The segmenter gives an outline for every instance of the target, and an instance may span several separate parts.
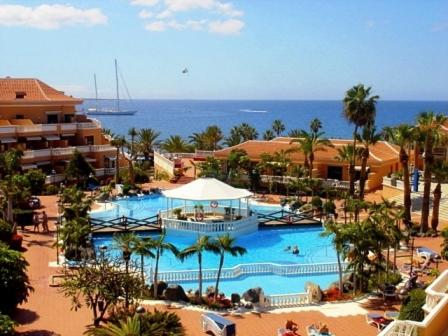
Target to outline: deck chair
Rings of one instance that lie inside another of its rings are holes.
[[[390,319],[388,319],[377,313],[369,313],[367,314],[366,315],[366,320],[367,324],[377,327],[378,331],[380,331],[383,329],[392,322],[394,321]]]

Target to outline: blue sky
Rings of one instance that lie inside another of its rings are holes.
[[[138,98],[247,99],[340,99],[348,88],[360,82],[373,86],[373,91],[385,99],[416,100],[448,100],[448,1],[386,0],[343,1],[338,0],[70,0],[53,1],[49,0],[0,0],[0,76],[36,77],[69,93],[83,97],[93,96],[93,73],[97,74],[100,97],[111,97],[114,93],[114,78],[113,59],[117,58],[132,96]],[[185,66],[190,71],[186,74],[181,74]]]

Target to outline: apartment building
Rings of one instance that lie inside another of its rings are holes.
[[[97,177],[112,176],[115,171],[115,148],[109,144],[109,140],[102,134],[102,127],[98,121],[77,113],[77,107],[84,102],[80,99],[69,96],[37,79],[31,78],[0,78],[0,153],[14,147],[23,151],[22,164],[22,170],[40,168],[55,182],[60,179],[67,163],[76,149],[78,150],[95,169]]]

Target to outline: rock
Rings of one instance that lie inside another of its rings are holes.
[[[241,299],[240,295],[237,293],[232,293],[231,296],[231,302],[234,304],[239,304]]]
[[[163,296],[164,296],[166,300],[175,301],[180,301],[186,302],[190,301],[184,290],[182,286],[174,284],[170,284],[163,292]]]
[[[158,286],[157,288],[158,296],[161,296],[166,288],[168,287],[167,283],[166,283],[163,281],[158,281]],[[151,296],[154,292],[154,286],[155,285],[151,284],[150,290]]]
[[[244,300],[250,302],[254,303],[258,303],[260,298],[260,293],[264,291],[263,290],[261,287],[255,287],[257,288],[252,288],[246,291],[242,296]]]

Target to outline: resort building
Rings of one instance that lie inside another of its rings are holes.
[[[109,144],[108,139],[103,135],[101,126],[98,121],[76,113],[76,107],[83,103],[81,99],[68,96],[37,79],[31,78],[7,78],[0,78],[0,153],[12,148],[23,150],[22,165],[22,170],[39,168],[47,174],[51,183],[60,182],[66,164],[76,150],[83,154],[87,160],[95,168],[96,176],[101,177],[115,174],[115,148]]]
[[[366,190],[373,190],[381,186],[383,177],[400,170],[399,155],[399,148],[385,141],[380,141],[369,148],[370,154],[367,164],[368,178],[366,185]],[[334,139],[329,139],[334,147],[327,147],[325,151],[319,151],[315,153],[315,159],[313,165],[313,177],[325,179],[332,179],[342,181],[349,181],[349,163],[340,161],[336,158],[338,155],[338,149],[348,144],[352,144],[352,140]],[[298,143],[290,143],[294,138],[286,137],[279,137],[269,141],[253,140],[242,143],[235,146],[216,151],[214,153],[214,157],[221,160],[226,161],[229,155],[233,150],[240,149],[246,152],[252,163],[257,163],[261,161],[264,153],[272,154],[276,153],[285,152],[298,147]],[[299,150],[288,153],[288,157],[291,163],[288,167],[288,172],[292,169],[294,165],[304,165],[305,157]],[[358,175],[361,169],[361,163],[357,162],[355,168]]]

